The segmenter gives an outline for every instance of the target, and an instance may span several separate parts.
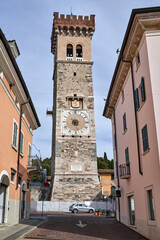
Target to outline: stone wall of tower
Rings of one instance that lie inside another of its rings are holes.
[[[75,200],[79,201],[90,200],[96,200],[100,190],[99,182],[97,172],[96,142],[95,133],[94,110],[93,85],[92,76],[92,63],[85,63],[63,62],[64,61],[57,63],[57,77],[55,80],[55,84],[57,87],[57,102],[56,110],[57,108],[56,120],[56,128],[55,171],[53,190],[52,196],[52,200],[74,201]],[[61,113],[62,109],[68,109],[68,104],[66,96],[74,96],[75,92],[79,96],[84,97],[84,104],[83,109],[90,110],[91,129],[90,136],[74,137],[63,137],[62,134],[62,124],[61,126],[62,118],[61,120],[62,114]],[[82,169],[76,169],[78,165]],[[76,76],[74,76],[74,72],[76,72]]]
[[[96,141],[95,131],[94,108],[93,83],[92,74],[91,47],[91,39],[95,28],[94,15],[90,15],[90,19],[84,16],[84,20],[80,15],[77,19],[74,15],[72,19],[68,16],[65,18],[62,14],[60,17],[55,13],[51,40],[52,44],[52,52],[55,56],[54,77],[54,96],[53,119],[53,132],[52,155],[53,163],[52,170],[53,187],[51,201],[85,201],[98,200],[100,191],[100,187],[97,170]],[[81,135],[76,133],[72,135],[62,133],[64,130],[62,122],[64,121],[64,113],[71,111],[75,111],[76,114],[77,109],[69,106],[69,99],[74,99],[75,96],[83,102],[83,107],[77,111],[82,112],[87,113],[89,130]],[[77,59],[76,52],[76,47],[79,43],[82,47],[83,56],[81,59]],[[67,44],[71,44],[73,47],[73,55],[71,59],[66,56]]]

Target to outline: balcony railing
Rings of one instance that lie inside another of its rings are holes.
[[[40,172],[41,170],[41,163],[40,159],[37,158],[33,159],[31,155],[30,157],[28,157],[27,172],[30,173],[35,174]]]
[[[122,179],[126,179],[130,178],[131,174],[130,173],[130,163],[126,164],[122,164],[119,166],[120,170],[120,178]]]

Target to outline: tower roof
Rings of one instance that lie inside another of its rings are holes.
[[[85,30],[85,36],[92,36],[94,31],[95,31],[95,15],[90,15],[90,19],[88,16],[78,16],[74,15],[71,17],[70,15],[66,15],[66,18],[64,14],[61,14],[59,18],[59,12],[54,12],[54,17],[52,30],[51,41],[51,51],[54,55],[55,51],[55,49],[57,38],[57,34],[62,34],[65,30],[67,35],[68,33],[69,35],[69,30],[72,30],[73,35],[75,35],[75,30],[78,29],[81,36],[83,30]]]

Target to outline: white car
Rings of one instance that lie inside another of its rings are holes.
[[[95,209],[92,207],[88,206],[84,204],[73,204],[69,207],[69,211],[71,211],[73,213],[82,212],[86,212],[91,213],[95,212]]]

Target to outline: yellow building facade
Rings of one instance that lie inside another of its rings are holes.
[[[113,195],[114,189],[115,189],[114,174],[114,170],[112,169],[99,169],[98,172],[99,173],[100,183],[102,191],[102,195],[108,197],[112,195]]]

